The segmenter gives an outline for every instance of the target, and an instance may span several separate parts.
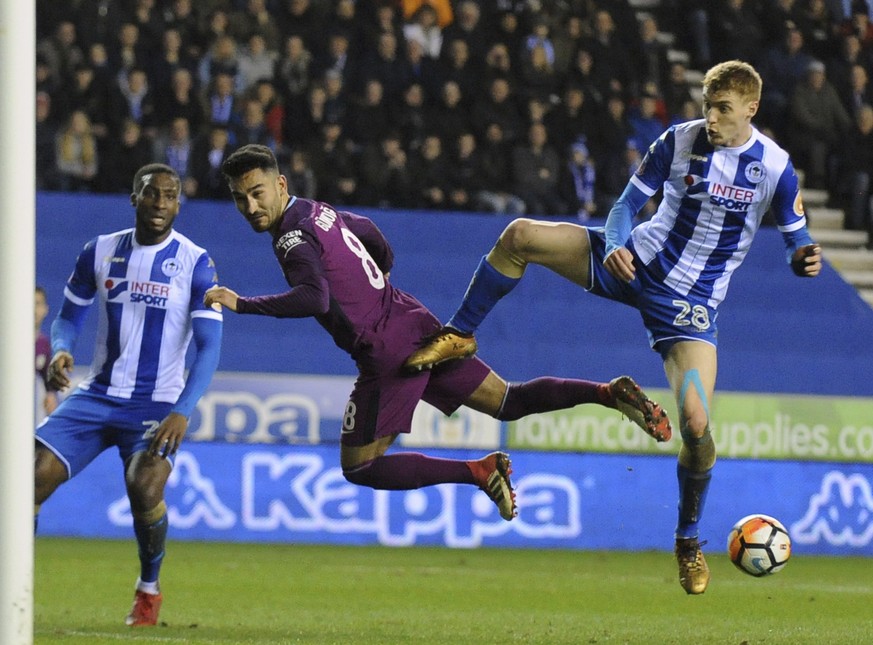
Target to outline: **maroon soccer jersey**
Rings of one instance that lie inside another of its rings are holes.
[[[386,276],[392,267],[393,254],[387,241],[371,220],[348,212],[339,212],[323,203],[292,197],[273,241],[273,248],[291,290],[283,294],[238,299],[238,312],[285,317],[315,317],[333,338],[337,346],[349,353],[356,362],[359,372],[346,412],[345,418],[355,417],[355,422],[343,425],[342,442],[346,445],[365,445],[382,436],[409,432],[414,410],[419,400],[426,401],[449,415],[463,404],[486,377],[491,369],[478,358],[446,363],[432,370],[410,375],[403,373],[402,366],[407,356],[418,347],[422,338],[440,329],[442,323],[412,295],[392,286]]]

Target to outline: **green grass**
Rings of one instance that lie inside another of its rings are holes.
[[[561,550],[451,549],[229,544],[170,542],[162,576],[164,599],[160,627],[131,630],[123,625],[138,570],[134,541],[102,541],[40,538],[36,541],[34,642],[38,645],[144,643],[233,645],[240,644],[444,645],[527,644],[701,644],[738,645],[811,644],[846,645],[871,643],[873,632],[873,563],[861,558],[794,557],[784,571],[766,579],[753,579],[735,570],[724,555],[711,551],[708,557],[714,577],[706,594],[690,598],[680,589],[671,553],[578,552]]]

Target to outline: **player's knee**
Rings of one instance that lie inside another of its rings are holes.
[[[524,255],[530,243],[531,235],[531,225],[535,222],[525,218],[520,218],[512,221],[506,228],[501,235],[498,244],[506,254],[520,262],[524,262]]]
[[[69,477],[66,468],[54,454],[42,446],[37,446],[34,463],[35,504],[41,504]]]
[[[698,439],[702,437],[709,427],[709,419],[706,410],[701,406],[686,406],[681,421],[681,431],[683,438]]]
[[[343,474],[346,480],[351,483],[356,485],[373,488],[375,487],[374,473],[372,472],[372,468],[373,461],[368,461],[357,465],[343,468]]]

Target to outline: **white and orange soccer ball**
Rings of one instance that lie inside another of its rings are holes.
[[[780,571],[787,563],[791,554],[791,540],[786,528],[775,518],[762,514],[752,514],[739,520],[730,531],[727,542],[728,555],[735,566],[746,574],[757,577],[763,577]]]

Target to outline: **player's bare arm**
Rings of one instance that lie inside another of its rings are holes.
[[[54,390],[64,390],[68,388],[71,382],[69,377],[74,365],[74,359],[72,355],[65,351],[59,351],[53,356],[48,368],[47,374],[49,387]]]
[[[188,419],[182,414],[175,412],[171,412],[160,424],[156,430],[149,447],[148,451],[150,455],[165,458],[173,455],[177,452],[186,433],[188,425]]]
[[[813,277],[818,276],[822,268],[822,256],[819,244],[809,244],[799,247],[793,254],[791,264],[792,269],[797,276],[801,277]]]
[[[235,312],[237,312],[238,294],[229,288],[220,286],[215,286],[206,291],[204,298],[204,305],[211,307],[217,304],[226,307]]]
[[[636,271],[634,266],[632,253],[626,247],[621,247],[608,254],[603,262],[604,267],[616,278],[629,283],[635,278]]]

